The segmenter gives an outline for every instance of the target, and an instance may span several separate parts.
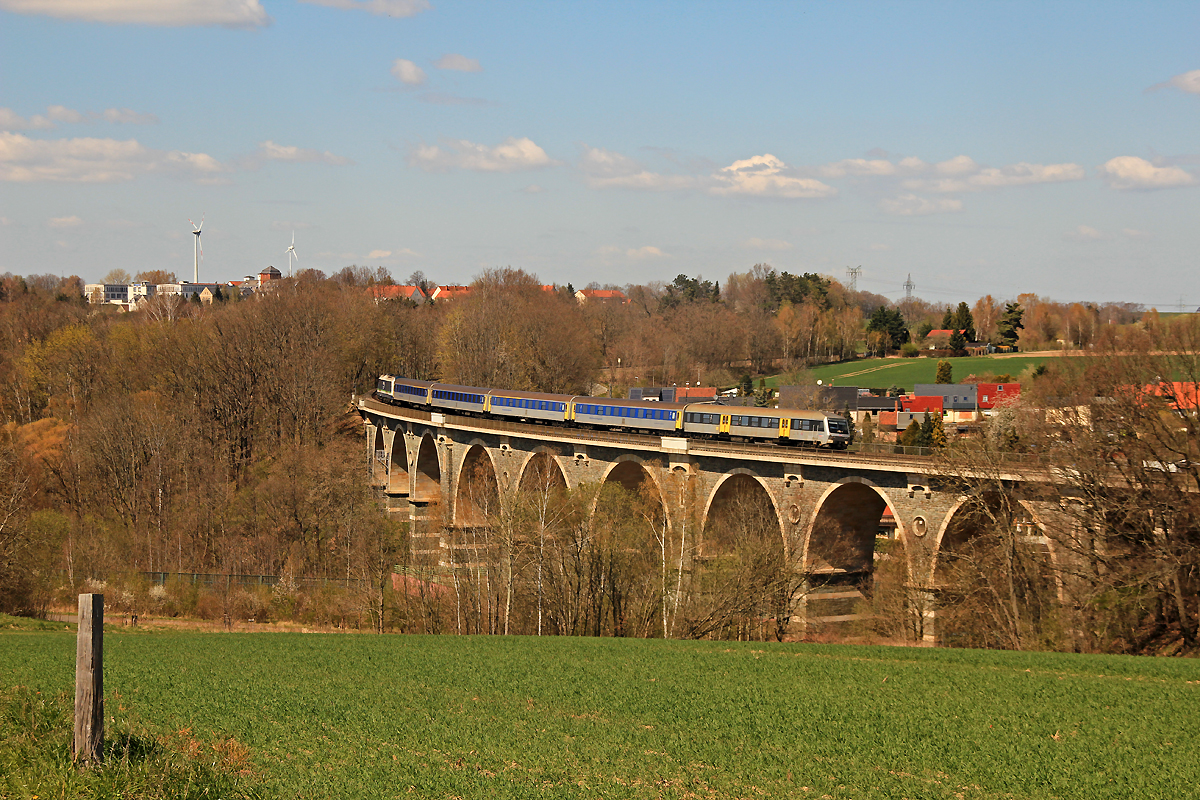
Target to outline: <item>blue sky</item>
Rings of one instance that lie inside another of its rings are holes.
[[[189,220],[205,215],[201,280],[233,280],[271,265],[285,269],[293,229],[301,267],[386,266],[398,280],[419,269],[438,283],[463,283],[487,267],[518,266],[556,283],[642,283],[686,273],[719,280],[762,261],[792,272],[822,272],[844,281],[847,266],[863,265],[859,287],[897,299],[910,272],[919,296],[938,303],[1032,292],[1059,300],[1132,301],[1165,308],[1200,306],[1200,3],[495,3],[409,0],[0,0],[0,272],[74,274],[96,281],[111,269],[167,269],[190,278],[193,258]]]

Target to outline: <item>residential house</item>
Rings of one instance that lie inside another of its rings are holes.
[[[947,417],[956,422],[968,422],[973,421],[979,409],[978,394],[978,386],[974,384],[917,384],[913,395],[925,397],[937,396],[942,398],[943,408]]]
[[[990,410],[1014,401],[1020,398],[1021,387],[1019,383],[978,383],[977,388],[978,405],[980,409]]]
[[[627,296],[619,290],[591,289],[583,289],[575,292],[575,298],[581,304],[585,304],[589,302],[600,302],[627,303],[631,302]]]
[[[438,286],[429,298],[436,302],[447,301],[461,298],[471,294],[472,288],[468,286]]]
[[[377,304],[386,300],[406,300],[418,305],[425,304],[426,296],[418,286],[383,285],[372,285],[367,290]]]

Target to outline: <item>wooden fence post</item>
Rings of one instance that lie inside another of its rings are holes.
[[[103,677],[103,594],[81,594],[78,599],[79,607],[77,642],[76,686],[74,714],[74,734],[73,757],[76,761],[100,761],[102,757],[104,736]]]

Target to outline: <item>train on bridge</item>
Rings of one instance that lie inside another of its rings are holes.
[[[380,401],[396,405],[514,421],[600,429],[695,437],[771,442],[780,444],[844,449],[850,444],[849,423],[844,417],[796,409],[773,409],[723,406],[716,403],[674,403],[528,392],[453,385],[386,375],[377,378],[375,394]]]

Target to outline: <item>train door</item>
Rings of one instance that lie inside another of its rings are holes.
[[[786,417],[781,417],[779,423],[779,438],[786,439],[790,437],[790,431],[791,419]]]
[[[719,427],[718,432],[727,434],[730,433],[731,427],[731,415],[723,414],[720,417]]]

